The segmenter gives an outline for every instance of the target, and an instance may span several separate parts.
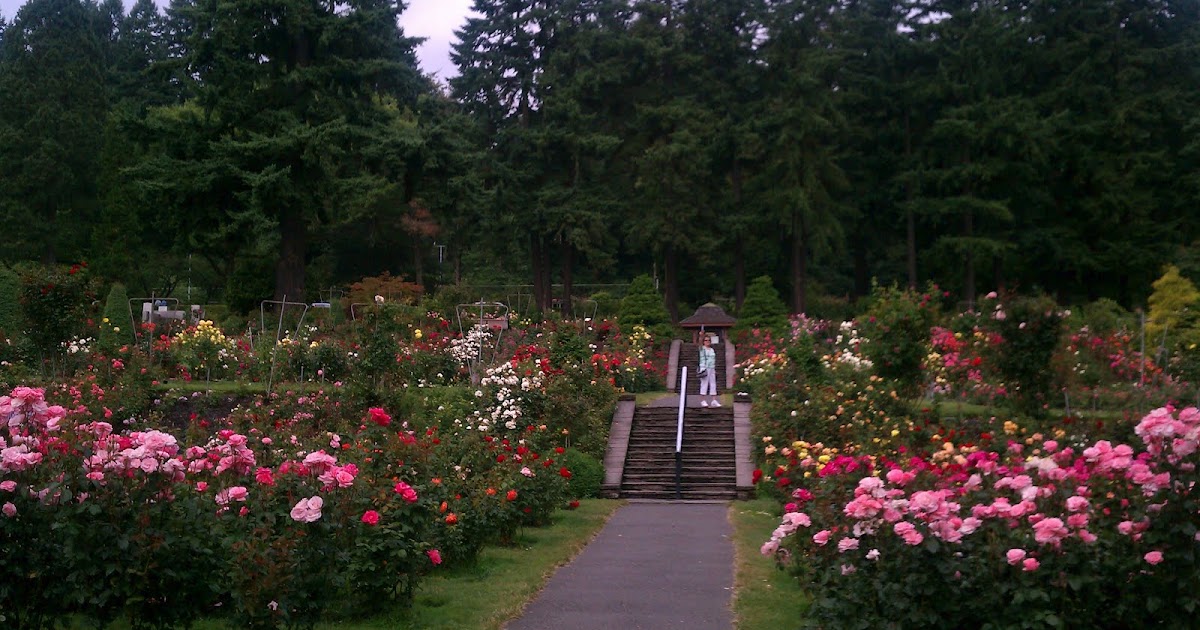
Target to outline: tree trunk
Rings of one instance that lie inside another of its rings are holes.
[[[911,181],[906,181],[905,188],[906,203],[905,208],[906,234],[906,257],[908,285],[911,290],[916,290],[918,281],[917,274],[917,254],[915,216],[913,209],[913,203],[914,193]],[[910,122],[910,114],[905,112],[905,155],[907,164],[912,164],[912,148]]]
[[[574,316],[572,295],[573,281],[572,271],[574,248],[570,243],[564,240],[562,244],[561,276],[562,282],[562,312],[565,317],[570,318]]]
[[[551,264],[550,249],[547,244],[543,241],[540,248],[541,256],[541,261],[539,266],[542,276],[541,283],[543,287],[543,301],[539,309],[544,313],[552,310],[553,300],[553,286],[551,274]]]
[[[917,254],[916,239],[915,216],[911,203],[909,203],[906,207],[905,213],[907,234],[906,241],[906,256],[908,283],[909,289],[916,291],[918,282],[917,273]],[[911,201],[911,193],[909,193],[909,200]]]
[[[794,213],[792,235],[790,248],[792,287],[791,309],[793,313],[804,313],[806,309],[808,236],[805,223],[799,213]]]
[[[57,261],[57,254],[54,241],[57,232],[53,229],[56,225],[56,211],[54,207],[50,207],[46,214],[46,225],[52,227],[45,234],[41,258],[42,264],[48,267],[53,266]]]
[[[870,291],[870,270],[866,242],[860,239],[856,241],[854,248],[854,274],[855,292],[854,299],[867,296]]]
[[[533,297],[535,308],[539,311],[543,311],[543,306],[546,302],[545,295],[548,291],[544,281],[545,276],[542,272],[541,266],[544,259],[542,252],[543,245],[540,237],[531,234],[531,243],[530,247],[531,259],[531,265],[533,280]]]
[[[745,298],[746,285],[745,278],[745,262],[744,239],[739,228],[735,237],[734,248],[734,277],[735,306],[739,311]],[[740,164],[735,157],[732,167],[731,180],[734,203],[737,209],[734,214],[742,212],[743,202],[743,178]]]
[[[976,299],[976,280],[974,252],[968,242],[964,254],[964,279],[963,296],[969,310],[974,310]],[[967,210],[964,215],[963,226],[963,236],[969,239],[973,237],[973,211]]]
[[[674,245],[668,245],[664,253],[664,290],[666,307],[673,323],[677,324],[680,320],[678,298],[678,268],[677,253]]]
[[[283,208],[279,218],[280,241],[279,259],[276,266],[275,281],[275,300],[283,300],[286,295],[288,301],[302,301],[305,296],[305,274],[306,228],[302,211],[294,208]]]
[[[744,238],[740,235],[735,238],[734,249],[735,301],[736,309],[739,311],[745,299],[746,291]]]
[[[424,247],[418,238],[413,244],[413,257],[415,284],[424,287],[423,264],[423,253]]]

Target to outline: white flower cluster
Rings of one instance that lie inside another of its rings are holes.
[[[541,371],[535,371],[531,376],[520,376],[511,362],[505,362],[488,370],[480,382],[481,387],[496,387],[495,402],[485,409],[474,413],[475,429],[482,432],[487,432],[500,425],[509,430],[516,430],[518,426],[517,422],[523,415],[521,392],[541,391],[544,385],[544,379]],[[476,390],[476,397],[484,398],[483,390]]]
[[[61,345],[70,354],[76,354],[81,353],[86,354],[90,353],[90,347],[94,340],[93,338],[87,337],[84,338],[74,337],[69,341],[64,341]]]
[[[856,370],[865,370],[873,367],[873,363],[862,355],[861,350],[863,344],[868,343],[869,339],[861,337],[853,321],[844,321],[839,324],[838,333],[834,339],[835,352],[830,356],[824,357],[825,366],[829,367],[831,361],[847,365]]]
[[[752,378],[764,375],[788,363],[787,357],[781,353],[777,355],[759,355],[736,365],[735,367],[741,370],[744,378]]]
[[[481,350],[487,342],[491,341],[492,331],[486,326],[477,324],[470,329],[465,337],[451,340],[448,346],[448,351],[450,355],[459,365],[464,366],[480,357]]]

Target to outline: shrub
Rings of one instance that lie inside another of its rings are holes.
[[[350,286],[350,302],[358,304],[368,304],[375,303],[377,296],[381,297],[387,302],[397,302],[403,304],[415,304],[420,298],[424,290],[420,285],[408,281],[402,277],[392,277],[387,271],[378,276],[366,277]]]
[[[21,281],[18,274],[8,269],[0,269],[0,332],[9,338],[14,337],[22,333],[22,316],[19,302],[21,293]]]
[[[821,463],[810,459],[803,462],[804,486],[793,493],[780,526],[761,550],[774,555],[801,578],[812,595],[812,624],[822,628],[987,628],[1002,630],[1038,627],[1107,628],[1194,628],[1194,611],[1200,604],[1200,574],[1196,554],[1196,438],[1200,430],[1200,411],[1190,407],[1177,413],[1164,407],[1145,416],[1135,430],[1144,447],[1099,441],[1066,448],[1051,440],[1030,439],[1028,452],[1019,444],[1000,451],[980,450],[963,457],[906,457],[897,462],[865,457],[834,456]]]
[[[1051,363],[1062,334],[1062,314],[1053,300],[1045,296],[1035,297],[1015,297],[995,304],[989,317],[984,320],[986,326],[1003,340],[994,345],[994,365],[1008,390],[1009,398],[1017,411],[1040,417],[1045,415],[1045,407],[1049,401],[1049,393],[1058,387],[1052,375]]]
[[[30,267],[21,276],[21,291],[19,303],[26,322],[33,323],[27,332],[36,349],[45,358],[61,353],[72,338],[81,336],[84,332],[89,307],[97,297],[85,265],[81,263],[68,267]]]
[[[111,288],[107,296],[99,329],[98,344],[101,350],[110,353],[131,340],[133,331],[128,328],[133,324],[130,320],[128,296],[124,285],[116,282]]]
[[[573,448],[566,450],[564,459],[572,474],[568,483],[568,492],[569,498],[577,499],[598,497],[605,473],[603,465],[599,460],[588,454]]]

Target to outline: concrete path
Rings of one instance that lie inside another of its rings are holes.
[[[683,628],[687,630],[730,630],[733,626],[731,603],[734,558],[731,526],[727,517],[727,503],[632,503],[619,509],[597,536],[570,564],[559,569],[539,596],[528,607],[523,616],[506,626],[507,630],[614,630]]]

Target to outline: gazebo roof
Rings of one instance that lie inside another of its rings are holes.
[[[707,303],[697,309],[693,315],[681,321],[680,326],[687,328],[698,328],[702,327],[719,328],[725,328],[732,327],[736,322],[737,319],[725,313],[722,308],[712,303]]]

